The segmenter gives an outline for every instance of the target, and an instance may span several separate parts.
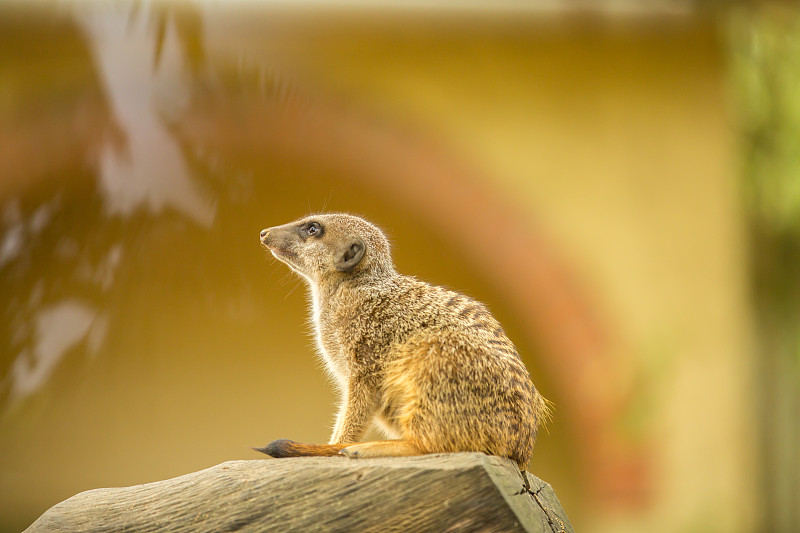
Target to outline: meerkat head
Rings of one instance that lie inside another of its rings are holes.
[[[260,236],[261,243],[271,252],[273,256],[312,282],[318,283],[330,277],[345,277],[365,273],[381,274],[394,272],[388,242],[382,231],[372,224],[356,216],[345,214],[323,214],[308,216],[287,224],[262,230]]]

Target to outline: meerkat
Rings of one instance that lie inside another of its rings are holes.
[[[256,449],[274,457],[321,456],[378,457],[473,451],[512,458],[523,470],[531,458],[540,423],[548,417],[549,403],[538,393],[513,343],[484,305],[464,295],[397,273],[392,262],[389,243],[382,231],[364,219],[346,214],[319,214],[260,231],[261,244],[309,283],[312,319],[317,349],[340,393],[338,414],[329,444],[304,444],[282,439]],[[358,442],[373,422],[382,428],[390,440]]]

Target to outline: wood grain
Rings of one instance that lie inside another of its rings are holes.
[[[178,532],[333,531],[430,532],[459,531],[501,532],[572,532],[572,528],[551,486],[529,474],[532,495],[522,492],[522,479],[514,463],[506,459],[475,453],[458,453],[403,458],[349,459],[343,457],[274,459],[226,462],[208,469],[167,480],[129,487],[96,489],[81,493],[52,507],[28,528],[26,532]]]

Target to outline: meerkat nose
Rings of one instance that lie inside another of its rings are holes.
[[[262,229],[260,233],[260,238],[262,239],[268,236],[269,234],[269,230],[267,229]]]

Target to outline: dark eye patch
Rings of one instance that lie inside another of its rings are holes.
[[[324,232],[322,225],[319,222],[313,221],[304,224],[301,226],[300,231],[304,239],[310,237],[321,237]]]

